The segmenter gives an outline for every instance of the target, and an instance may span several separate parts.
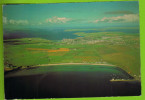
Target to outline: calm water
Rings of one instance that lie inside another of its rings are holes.
[[[82,97],[88,97],[119,96],[127,96],[140,95],[140,90],[141,92],[140,86],[140,82],[136,81],[124,81],[112,82],[109,80],[114,79],[123,79],[130,80],[134,79],[134,78],[121,69],[116,67],[107,66],[93,65],[59,65],[55,66],[42,66],[38,68],[32,69],[27,69],[16,71],[10,72],[5,75],[5,94],[7,99],[16,98],[61,98]]]
[[[99,31],[93,30],[85,31],[81,30],[83,31],[74,31],[70,32],[66,31],[68,32],[63,31],[67,29],[63,28],[54,28],[48,29],[50,28],[45,29],[47,28],[43,29],[33,28],[31,29],[25,29],[25,30],[23,29],[19,30],[21,29],[13,30],[4,30],[4,39],[8,39],[23,38],[30,38],[34,37],[47,39],[50,40],[56,40],[69,39],[73,39],[78,37],[80,37],[76,35],[73,33],[80,32],[85,32],[89,33],[94,32],[106,32],[104,31],[111,32],[124,32],[128,34],[132,34],[139,33],[139,29],[111,29]],[[80,29],[84,29],[86,28],[82,28]]]

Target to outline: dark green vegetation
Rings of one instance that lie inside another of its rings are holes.
[[[5,67],[16,67],[16,68],[21,66],[23,68],[30,66],[38,66],[42,64],[49,64],[70,63],[77,63],[98,64],[111,64],[120,67],[131,75],[138,79],[140,78],[140,51],[139,38],[139,34],[129,34],[121,32],[94,32],[90,33],[80,32],[76,32],[75,35],[82,36],[75,39],[65,39],[56,41],[52,40],[48,40],[39,38],[31,38],[13,39],[9,39],[4,41],[5,61]]]

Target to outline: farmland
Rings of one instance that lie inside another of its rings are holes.
[[[131,34],[120,32],[94,32],[90,33],[84,32],[75,32],[73,34],[80,36],[74,39],[73,39],[51,40],[39,38],[30,38],[12,39],[8,39],[4,41],[4,51],[5,60],[4,58],[6,68],[11,68],[15,67],[16,68],[22,66],[20,67],[25,68],[28,66],[36,66],[44,64],[53,64],[70,63],[74,63],[95,64],[109,64],[117,66],[123,69],[131,75],[139,79],[140,75],[140,56],[139,35],[137,34]]]

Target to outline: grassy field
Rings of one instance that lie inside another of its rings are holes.
[[[20,67],[24,68],[28,66],[34,66],[44,64],[49,64],[70,63],[74,63],[103,64],[112,64],[117,66],[123,69],[131,75],[138,79],[140,78],[140,54],[139,35],[137,34],[129,34],[121,32],[99,32],[89,33],[81,32],[77,32],[73,34],[75,34],[79,36],[81,36],[75,39],[66,39],[55,41],[38,38],[31,38],[13,39],[9,39],[4,41],[4,56],[5,68],[14,68]],[[72,30],[68,30],[66,31],[70,31]]]

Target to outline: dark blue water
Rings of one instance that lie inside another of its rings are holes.
[[[64,29],[29,29],[27,30],[12,30],[14,31],[9,30],[5,30],[4,33],[4,39],[9,39],[24,38],[42,38],[50,40],[58,40],[67,39],[65,38],[69,39],[73,39],[77,37],[79,37],[71,32],[64,32]]]
[[[117,67],[106,66],[96,65],[57,65],[55,66],[43,66],[33,69],[25,69],[17,71],[13,71],[6,74],[5,75],[5,96],[7,99],[22,98],[30,98],[65,98],[84,97],[94,97],[115,96],[136,96],[140,95],[141,89],[140,82],[132,79],[135,79],[123,70]],[[115,82],[109,81],[113,78],[114,79],[122,79],[131,80],[133,81],[113,81]]]
[[[98,31],[96,30],[92,30],[84,31],[86,30],[82,31],[84,30],[80,31],[64,31],[68,29],[69,28],[50,28],[40,29],[36,28],[32,28],[30,29],[24,29],[10,30],[6,29],[8,30],[4,30],[4,39],[10,39],[25,38],[41,38],[51,40],[55,40],[70,39],[74,39],[80,36],[75,35],[74,33],[79,32],[84,32],[88,33],[97,32],[123,32],[127,34],[134,34],[139,33],[139,29],[108,29],[103,31],[103,30],[101,31],[102,28],[98,29]],[[82,28],[80,29],[84,29],[86,28]],[[74,29],[76,29],[75,27]]]

